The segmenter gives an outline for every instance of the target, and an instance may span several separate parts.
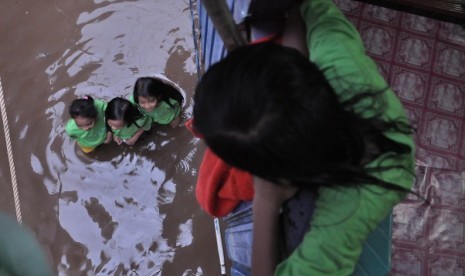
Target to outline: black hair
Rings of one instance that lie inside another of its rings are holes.
[[[168,99],[173,99],[179,102],[180,105],[182,106],[184,99],[182,95],[176,88],[171,85],[166,83],[159,79],[151,77],[141,77],[136,80],[133,93],[134,101],[138,104],[139,102],[138,97],[142,96],[148,98],[156,98],[157,100],[166,102],[170,107],[174,108]]]
[[[108,124],[108,120],[120,120],[124,121],[127,127],[129,127],[133,124],[140,128],[140,126],[135,122],[139,119],[143,117],[139,110],[129,101],[125,99],[120,97],[116,97],[109,102],[105,111],[105,123],[108,130],[112,131],[111,127]]]
[[[316,188],[322,185],[351,185],[374,184],[396,190],[406,191],[406,189],[374,177],[371,172],[392,169],[392,167],[381,166],[369,169],[364,166],[385,153],[391,153],[389,157],[397,158],[401,155],[411,153],[410,147],[387,138],[384,134],[387,130],[409,134],[411,131],[407,123],[402,120],[387,122],[380,118],[383,111],[384,90],[364,93],[341,102],[320,69],[294,49],[269,43],[263,43],[239,48],[230,53],[227,57],[211,67],[203,76],[196,88],[193,126],[196,132],[203,136],[207,144],[218,156],[231,165],[273,182],[284,182],[307,188]],[[361,102],[370,103],[368,109],[375,109],[374,115],[363,119],[354,109]]]
[[[69,108],[69,113],[72,119],[73,118],[79,117],[90,118],[94,119],[98,116],[98,112],[94,104],[94,102],[93,98],[87,95],[82,98],[73,100]]]

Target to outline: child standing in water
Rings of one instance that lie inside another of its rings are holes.
[[[169,124],[173,127],[177,126],[180,121],[181,106],[183,101],[183,98],[179,91],[172,86],[158,79],[151,77],[142,77],[136,80],[132,97],[129,100],[138,106],[139,110],[144,114],[150,117],[153,123],[164,124]]]
[[[110,142],[112,138],[112,133],[106,130],[104,116],[105,109],[107,104],[101,100],[94,100],[91,96],[86,96],[81,99],[77,99],[73,101],[69,109],[69,113],[71,117],[67,124],[65,129],[67,133],[71,138],[75,139],[82,151],[86,153],[92,152],[96,147],[104,143],[106,144]]]
[[[151,126],[151,121],[149,117],[141,114],[137,108],[129,101],[120,97],[116,97],[109,102],[105,112],[105,117],[107,129],[113,133],[113,140],[120,146],[123,142],[129,145],[134,145],[135,143],[143,133],[145,131],[149,130]]]

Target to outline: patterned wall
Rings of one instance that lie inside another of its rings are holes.
[[[415,190],[430,201],[430,205],[413,195],[394,208],[393,225],[393,243],[391,275],[465,275],[465,102],[465,29],[458,25],[440,21],[350,0],[335,0],[338,5],[359,30],[364,41],[368,53],[377,63],[381,72],[404,104],[412,124],[416,129],[415,138],[417,145],[417,165]]]

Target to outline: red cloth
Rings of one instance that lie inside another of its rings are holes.
[[[247,172],[228,165],[223,161],[207,147],[199,171],[199,175],[196,187],[196,198],[203,210],[212,216],[217,217],[222,217],[228,215],[242,201],[251,201],[254,195],[253,184],[253,176]],[[193,128],[192,119],[186,121],[186,126],[195,136],[200,137]]]
[[[209,214],[215,217],[222,217],[228,215],[242,201],[251,201],[254,195],[253,184],[253,178],[251,174],[247,172],[228,165],[211,151],[208,147],[204,155],[200,168],[199,175],[196,187],[196,196],[197,200],[203,209]]]

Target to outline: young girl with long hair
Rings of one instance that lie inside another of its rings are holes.
[[[109,102],[105,112],[105,117],[107,129],[113,133],[113,139],[119,146],[123,143],[130,145],[134,145],[139,138],[145,131],[149,130],[151,125],[150,120],[148,117],[140,113],[136,106],[135,106],[129,101],[120,97],[116,97]]]
[[[143,114],[148,116],[152,119],[152,123],[161,124],[169,124],[173,127],[177,126],[180,121],[180,117],[183,98],[180,92],[171,85],[157,78],[151,77],[142,77],[137,79],[134,88],[133,94],[129,100],[135,104]]]

